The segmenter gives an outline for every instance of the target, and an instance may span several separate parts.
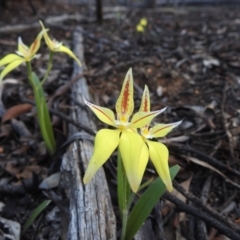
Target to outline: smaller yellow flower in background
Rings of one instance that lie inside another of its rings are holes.
[[[146,18],[142,18],[140,21],[140,25],[145,26],[143,27],[147,26],[147,22],[148,23]]]
[[[171,179],[170,174],[168,162],[169,152],[167,147],[163,144],[159,142],[154,141],[150,141],[149,139],[163,137],[167,135],[171,130],[179,125],[183,121],[178,121],[178,122],[167,124],[158,124],[153,127],[154,128],[149,128],[149,125],[144,126],[141,130],[141,134],[146,144],[149,154],[149,156],[152,162],[155,167],[157,172],[169,191],[172,191],[173,188]],[[142,98],[141,105],[139,111],[150,112],[150,100],[148,87],[145,84],[145,87]]]
[[[55,52],[62,52],[67,54],[71,57],[77,62],[79,66],[81,66],[81,62],[79,60],[71,50],[65,46],[63,46],[62,42],[59,42],[55,40],[56,39],[51,40],[47,33],[48,29],[46,29],[41,21],[39,21],[41,25],[42,29],[44,32],[44,37],[46,44],[50,50],[50,51]]]
[[[14,53],[10,54],[7,55],[0,60],[0,67],[3,66],[7,65],[0,74],[0,81],[11,71],[16,68],[21,64],[25,62],[29,62],[34,58],[38,57],[39,55],[36,54],[40,47],[40,43],[45,30],[42,30],[37,36],[33,43],[32,43],[30,47],[26,46],[22,41],[21,37],[18,38],[18,49],[14,55]]]
[[[136,27],[136,30],[139,32],[144,32],[145,29],[144,28],[142,25],[138,24]]]
[[[146,27],[148,23],[146,18],[142,18],[139,22],[136,27],[136,30],[139,32],[144,32]]]
[[[129,69],[125,77],[121,92],[116,104],[117,119],[116,120],[112,110],[104,107],[97,106],[84,99],[84,103],[92,110],[101,121],[117,129],[101,129],[97,134],[95,138],[93,155],[90,161],[83,179],[84,183],[89,182],[97,171],[107,160],[118,146],[121,156],[128,181],[133,192],[137,192],[138,188],[139,188],[148,159],[146,147],[142,138],[136,131],[136,128],[140,128],[150,123],[153,118],[165,110],[166,109],[150,112],[138,112],[134,114],[130,122],[129,119],[133,112],[134,107],[133,94],[133,82],[132,69]]]

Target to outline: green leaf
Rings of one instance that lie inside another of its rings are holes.
[[[24,226],[23,231],[24,232],[31,226],[34,221],[43,211],[51,202],[51,200],[46,200],[42,202],[38,207],[34,209]]]
[[[122,161],[120,153],[120,151],[118,151],[118,158],[117,175],[117,181],[118,199],[118,204],[121,214],[125,211],[127,210],[127,203],[129,199],[130,193],[130,188],[126,175]]]
[[[166,189],[165,185],[164,184],[160,178],[157,178],[147,189],[142,195],[135,205],[128,217],[127,227],[125,240],[131,240],[137,232],[141,227],[160,198]],[[174,179],[180,168],[179,166],[175,166],[171,168],[170,169],[171,178]]]
[[[55,152],[56,148],[55,140],[52,126],[50,116],[43,89],[41,84],[37,76],[33,71],[31,81],[32,79],[32,83],[36,105],[38,118],[40,128],[43,139],[47,147],[51,155]]]

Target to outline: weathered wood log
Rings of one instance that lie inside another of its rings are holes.
[[[69,199],[69,215],[70,217],[68,233],[68,239],[75,240],[88,240],[92,239],[96,240],[111,239],[116,239],[116,223],[108,188],[103,169],[101,168],[93,178],[90,183],[83,185],[82,179],[93,151],[93,143],[87,139],[78,141],[71,144],[63,158],[61,169],[62,175],[61,180],[61,184],[66,191]],[[81,34],[81,28],[77,28],[74,34],[74,52],[81,61],[83,65],[81,68],[75,64],[74,67],[74,76],[83,72],[84,65],[83,48],[83,38]],[[82,97],[92,100],[91,99],[85,77],[82,77],[73,85],[71,94],[73,98],[82,103]],[[93,121],[86,110],[87,109],[77,108],[72,108],[70,115],[75,121],[79,121],[95,130],[96,128]],[[70,136],[78,131],[74,126],[69,125],[69,136]]]

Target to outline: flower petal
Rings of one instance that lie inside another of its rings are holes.
[[[40,47],[42,37],[44,33],[45,31],[46,33],[46,29],[43,29],[37,36],[34,41],[31,45],[29,50],[30,52],[31,57],[32,57],[36,54]]]
[[[150,100],[149,91],[147,85],[145,85],[144,91],[143,93],[140,107],[139,112],[150,112]]]
[[[18,60],[22,59],[21,57],[16,54],[9,54],[7,55],[0,60],[0,66],[2,66],[10,63],[16,60]]]
[[[145,26],[147,25],[147,19],[146,18],[142,18],[140,21],[140,25]]]
[[[173,188],[172,185],[169,168],[168,161],[169,152],[167,148],[164,144],[157,142],[146,140],[146,142],[149,148],[149,152],[150,158],[154,165],[160,177],[166,186],[166,187],[170,193],[171,192]]]
[[[96,172],[107,160],[113,152],[117,147],[119,143],[119,138],[121,131],[117,130],[101,129],[97,134],[95,138],[94,148],[94,152],[92,158],[91,158],[88,166],[84,176],[83,181],[85,184],[89,182],[92,178]]]
[[[21,56],[25,56],[28,51],[29,51],[29,47],[24,44],[20,36],[18,39],[18,51],[20,55],[21,53]]]
[[[115,119],[113,111],[107,108],[101,107],[93,104],[84,99],[83,98],[84,103],[92,110],[101,121],[107,124],[112,126],[116,126],[115,121]]]
[[[140,135],[132,132],[127,131],[123,131],[121,136],[120,139],[119,148],[123,162],[124,167],[128,180],[130,186],[133,192],[137,192],[141,183],[144,171],[146,167],[148,160],[148,150],[145,143],[144,142]]]
[[[130,68],[127,73],[124,80],[120,95],[116,103],[116,110],[117,114],[130,116],[132,113],[134,108],[133,93],[133,83],[132,68]]]
[[[17,60],[16,60],[7,65],[0,74],[0,81],[11,71],[17,67],[24,62],[26,61],[22,58]]]
[[[138,24],[136,27],[136,30],[139,32],[144,32],[144,27],[142,25]]]
[[[79,66],[82,66],[80,61],[79,60],[72,51],[68,48],[62,45],[58,48],[60,49],[55,50],[55,52],[63,52],[67,54],[71,57],[77,62]]]
[[[47,31],[50,29],[46,29],[42,22],[43,21],[39,21],[40,24],[42,28],[42,31],[45,31],[43,33],[46,45],[50,48],[51,51],[52,49],[51,50],[52,42],[52,41],[49,37],[47,33]]]
[[[153,139],[154,138],[163,137],[167,135],[172,129],[176,127],[182,123],[182,120],[174,123],[166,124],[158,124],[153,127],[151,131]]]
[[[157,111],[147,112],[138,112],[134,114],[129,126],[129,127],[134,128],[140,128],[150,124],[149,123],[153,120],[152,119],[156,116],[164,111],[165,111],[166,107],[165,108]]]

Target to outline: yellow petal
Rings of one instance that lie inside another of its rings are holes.
[[[7,55],[0,60],[0,66],[2,66],[10,63],[16,60],[18,60],[22,59],[21,57],[16,54],[9,54]]]
[[[150,100],[149,91],[147,85],[145,85],[144,91],[143,93],[140,107],[139,112],[150,112]]]
[[[140,21],[140,25],[145,26],[147,25],[147,19],[146,18],[142,18]]]
[[[156,111],[148,112],[138,112],[134,114],[129,126],[131,128],[140,128],[145,126],[149,124],[151,124],[150,123],[155,116],[156,118],[156,116],[164,111],[165,111],[166,108]]]
[[[164,183],[169,192],[171,192],[173,188],[172,185],[169,168],[168,161],[169,152],[167,148],[164,144],[147,140],[146,142],[147,144],[148,145],[150,158],[154,165],[160,177]]]
[[[168,134],[172,129],[176,127],[180,124],[182,123],[182,121],[178,121],[178,122],[167,124],[158,124],[153,127],[151,131],[153,139],[154,138],[162,137]]]
[[[133,83],[132,68],[130,68],[127,73],[124,80],[120,95],[116,103],[116,110],[117,114],[129,116],[128,117],[132,114],[134,108],[133,93]]]
[[[48,47],[52,52],[54,50],[52,49],[53,47],[52,41],[49,37],[47,33],[48,29],[45,28],[42,22],[43,21],[39,21],[39,22],[41,25],[43,31],[44,31],[43,35],[44,35],[45,42]]]
[[[141,183],[144,171],[146,167],[148,159],[148,150],[143,140],[140,135],[132,132],[127,131],[123,131],[120,138],[119,148],[127,178],[130,186],[133,192],[137,192]]]
[[[3,70],[0,75],[0,81],[11,71],[17,67],[22,63],[26,61],[22,58],[17,60],[16,60],[6,66]]]
[[[136,27],[136,30],[139,32],[144,32],[144,27],[142,25],[138,24]]]
[[[21,37],[19,37],[18,40],[18,51],[22,56],[26,56],[24,55],[29,51],[29,47],[25,45],[22,41]]]
[[[93,104],[84,99],[83,98],[84,103],[94,112],[99,119],[100,120],[105,123],[112,126],[116,126],[115,121],[115,119],[113,111],[107,108],[101,107]]]
[[[85,184],[90,181],[96,172],[107,160],[113,152],[117,147],[119,143],[119,138],[121,131],[117,130],[101,129],[97,134],[95,138],[94,148],[94,152],[92,158],[91,158],[88,166],[84,176],[83,181]]]
[[[62,45],[58,48],[60,49],[55,50],[55,52],[63,52],[67,54],[71,57],[77,62],[79,66],[81,66],[81,62],[79,60],[70,49]]]
[[[32,44],[31,44],[30,48],[29,52],[30,50],[31,57],[35,55],[39,49],[40,47],[42,37],[45,31],[46,33],[46,30],[45,29],[41,31],[37,36]]]

